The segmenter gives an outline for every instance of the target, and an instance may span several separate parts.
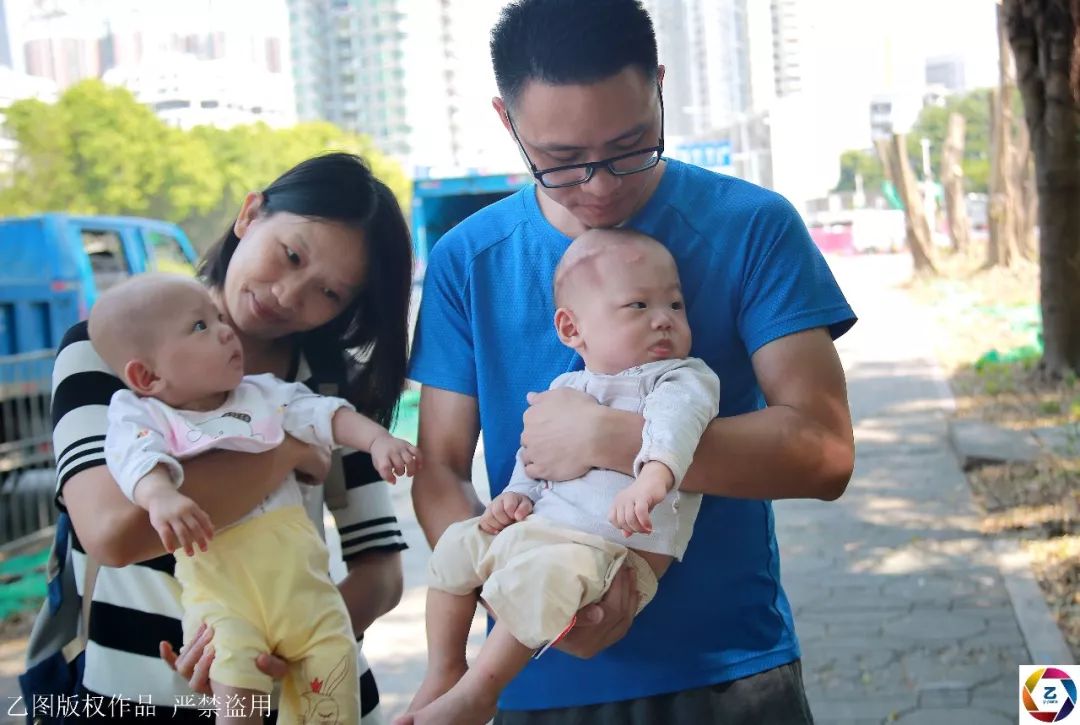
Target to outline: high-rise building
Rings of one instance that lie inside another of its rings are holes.
[[[925,68],[925,80],[927,86],[941,86],[950,92],[960,92],[967,89],[965,78],[965,62],[963,57],[958,55],[929,57],[926,61]]]
[[[304,119],[325,119],[353,132],[370,135],[380,149],[412,168],[415,175],[463,173],[471,169],[512,170],[520,165],[511,143],[503,143],[503,131],[489,101],[497,93],[488,53],[488,34],[505,0],[288,0],[298,115]]]
[[[407,92],[404,64],[404,0],[288,0],[295,84],[299,116],[305,120],[322,119],[330,121],[348,130],[368,133],[384,151],[396,156],[407,156],[410,150],[406,105]]]
[[[10,36],[6,8],[6,0],[0,0],[0,66],[10,68],[13,66],[11,52]]]
[[[747,0],[645,0],[644,4],[652,18],[658,41],[660,60],[667,68],[665,79],[665,107],[667,135],[673,138],[706,138],[728,128],[751,108],[751,93]]]

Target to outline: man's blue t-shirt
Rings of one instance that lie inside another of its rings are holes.
[[[661,580],[657,597],[640,613],[625,639],[588,661],[548,650],[505,689],[499,706],[509,710],[529,710],[611,702],[694,688],[745,677],[795,660],[800,656],[790,606],[780,583],[780,567],[771,502],[705,496],[684,560],[673,564]],[[743,181],[669,159],[655,193],[627,225],[659,240],[671,251],[678,265],[693,339],[691,353],[711,366],[721,381],[720,416],[732,416],[765,407],[749,359],[756,350],[777,338],[810,328],[827,327],[835,339],[853,325],[856,318],[794,208],[781,196]],[[553,325],[552,278],[558,261],[572,240],[548,224],[541,211],[531,186],[474,214],[445,235],[431,251],[409,375],[419,383],[477,397],[492,497],[504,489],[513,469],[528,392],[545,390],[558,374],[584,367],[581,358],[558,341]]]

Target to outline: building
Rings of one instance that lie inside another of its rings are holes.
[[[925,82],[927,86],[941,86],[950,92],[961,92],[967,90],[965,75],[965,61],[962,56],[954,55],[947,56],[936,56],[927,59],[925,65]]]
[[[0,0],[0,67],[13,68],[11,52],[10,36],[6,8],[6,0]]]
[[[17,17],[17,35],[12,35],[11,52],[16,66],[31,75],[52,80],[60,90],[88,77],[127,87],[169,122],[184,127],[206,122],[226,126],[262,120],[275,125],[289,124],[296,118],[288,51],[288,25],[283,0],[190,0],[185,4],[147,3],[136,0],[1,0],[7,18]]]
[[[747,0],[646,0],[645,5],[651,16],[657,36],[660,62],[666,66],[665,85],[666,135],[674,139],[706,139],[730,128],[751,106],[751,87]]]
[[[379,148],[412,169],[415,175],[453,175],[475,171],[500,172],[520,169],[520,162],[489,102],[497,93],[488,53],[488,34],[505,0],[288,0],[297,111],[301,119],[326,119],[350,131],[371,136]]]
[[[290,126],[296,121],[295,107],[289,90],[289,80],[279,73],[271,73],[258,64],[223,58],[202,60],[188,53],[163,53],[143,58],[142,62],[115,66],[104,73],[103,82],[129,89],[138,101],[148,106],[166,123],[186,130],[202,124],[222,128],[261,122],[276,127]]]

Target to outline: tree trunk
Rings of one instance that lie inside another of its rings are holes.
[[[1012,111],[1012,59],[1007,40],[1002,6],[998,4],[997,9],[998,18],[997,29],[999,48],[999,86],[992,94],[992,134],[989,215],[990,236],[986,263],[987,267],[1011,265],[1017,257],[1016,220],[1018,203],[1014,185],[1014,152],[1012,140],[1014,121]]]
[[[965,117],[958,113],[951,113],[949,119],[947,133],[942,153],[940,176],[944,191],[946,216],[953,252],[966,252],[970,242],[970,225],[967,213],[962,162],[964,150],[965,134]]]
[[[1024,101],[1026,119],[1035,160],[1036,187],[1038,192],[1039,251],[1044,349],[1043,367],[1048,372],[1057,376],[1070,369],[1080,373],[1080,139],[1080,124],[1077,102],[1070,89],[1070,68],[1076,48],[1077,20],[1080,16],[1080,0],[1004,0],[1004,12],[1009,39],[1016,58],[1018,82]]]
[[[1017,202],[1015,209],[1015,237],[1018,252],[1029,262],[1038,262],[1038,253],[1036,229],[1038,208],[1038,198],[1035,186],[1034,166],[1030,143],[1030,136],[1025,122],[1016,123],[1017,138],[1013,166],[1014,176],[1013,187],[1016,192]]]
[[[932,242],[929,226],[925,216],[922,197],[907,155],[905,135],[901,134],[893,134],[890,140],[875,140],[875,146],[882,160],[886,173],[899,193],[904,209],[907,246],[911,252],[916,273],[937,273],[932,257]]]

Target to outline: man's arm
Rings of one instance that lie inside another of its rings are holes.
[[[161,540],[151,524],[147,512],[127,499],[103,463],[75,474],[63,485],[64,502],[80,541],[88,553],[104,565],[118,567],[153,558],[165,553]],[[219,528],[237,521],[277,488],[288,473],[296,467],[307,446],[287,436],[285,443],[270,451],[254,454],[220,451],[211,451],[183,463],[185,478],[183,493],[197,502]]]
[[[484,509],[475,493],[471,480],[472,462],[480,431],[477,399],[471,396],[423,385],[420,396],[418,446],[424,456],[424,465],[414,478],[411,493],[416,515],[430,546],[434,547],[440,536],[451,524],[479,515]]]
[[[761,347],[752,357],[753,368],[769,407],[755,412],[713,420],[707,428],[695,452],[694,459],[681,487],[683,491],[750,499],[816,498],[831,501],[842,495],[850,479],[854,463],[854,444],[843,369],[831,337],[823,327],[782,337]],[[642,416],[595,405],[591,426],[597,434],[590,445],[592,466],[617,469],[631,475],[633,461],[641,445]],[[530,475],[542,476],[542,471],[526,468]]]

